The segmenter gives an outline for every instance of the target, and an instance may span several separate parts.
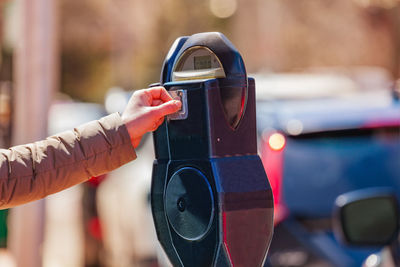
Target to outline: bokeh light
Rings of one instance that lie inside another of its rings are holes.
[[[278,151],[284,148],[286,141],[284,136],[280,133],[273,133],[269,138],[268,143],[271,149],[277,151]]]
[[[288,132],[292,135],[298,135],[302,133],[303,129],[303,125],[301,121],[294,119],[290,120],[289,120],[286,127]]]
[[[105,107],[108,113],[120,112],[122,115],[122,113],[124,109],[127,104],[128,100],[125,96],[125,93],[122,88],[118,87],[114,87],[110,89],[106,95],[105,100]]]
[[[209,4],[212,14],[219,18],[226,18],[230,17],[236,12],[237,6],[237,0],[210,0]]]

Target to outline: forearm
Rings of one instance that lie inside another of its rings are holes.
[[[36,200],[57,192],[84,181],[93,176],[97,176],[112,170],[136,158],[136,155],[126,128],[118,114],[112,114],[98,121],[94,121],[76,128],[72,131],[64,132],[35,143],[23,145],[0,151],[0,208],[7,208]]]

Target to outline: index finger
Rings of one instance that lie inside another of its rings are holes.
[[[172,98],[168,93],[167,90],[163,87],[151,87],[153,88],[149,88],[149,90],[152,96],[153,100],[157,99],[161,99],[163,102],[167,102],[173,99]]]

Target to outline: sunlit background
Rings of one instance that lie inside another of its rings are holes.
[[[346,95],[347,91],[377,87],[393,88],[396,80],[400,77],[400,0],[218,0],[85,0],[1,0],[0,5],[0,146],[6,148],[14,144],[33,141],[116,111],[122,111],[130,92],[159,81],[163,61],[174,39],[199,32],[216,31],[224,33],[235,45],[244,59],[248,73],[261,78],[258,87],[269,87],[279,93],[304,98],[311,95],[321,97],[334,93]],[[148,199],[152,163],[154,156],[150,135],[138,151],[138,160],[104,177],[94,178],[89,182],[25,207],[0,213],[0,266],[43,266],[47,267],[88,266],[168,266],[167,260],[158,246],[153,227]],[[305,254],[297,251],[285,251],[273,259],[280,266],[303,266]],[[285,136],[275,131],[271,136],[262,136],[277,154],[287,145]],[[288,134],[296,136],[304,132],[304,125],[299,120],[293,119],[286,124]],[[300,85],[307,90],[290,90]]]

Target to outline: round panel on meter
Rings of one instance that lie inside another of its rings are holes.
[[[168,220],[176,233],[185,239],[190,240],[197,240],[202,238],[208,231],[212,222],[214,211],[214,202],[211,187],[207,179],[199,170],[189,167],[181,169],[173,174],[167,186],[165,197],[165,208]]]
[[[174,81],[179,81],[200,79],[219,78],[225,78],[226,76],[222,65],[220,61],[214,53],[210,49],[203,47],[197,46],[199,47],[193,47],[187,50],[183,53],[179,59],[173,72],[172,79]]]

